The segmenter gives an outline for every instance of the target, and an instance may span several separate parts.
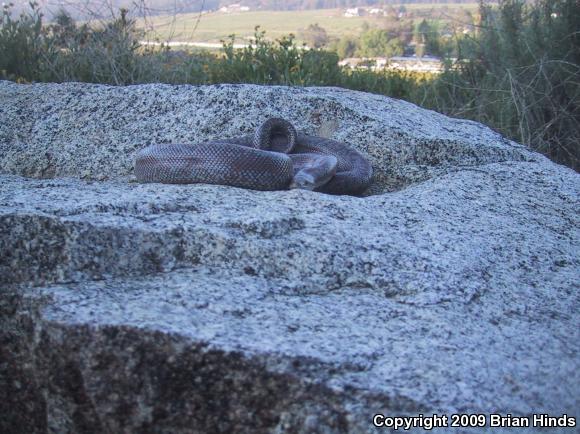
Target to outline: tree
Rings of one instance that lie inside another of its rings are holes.
[[[390,57],[403,54],[404,48],[403,42],[397,37],[390,37],[388,32],[380,29],[371,29],[361,34],[359,49],[357,50],[357,54],[362,57]]]
[[[312,48],[320,48],[328,44],[329,40],[326,30],[322,27],[315,23],[316,24],[311,24],[301,33],[301,37],[308,46]]]
[[[358,46],[357,41],[354,37],[347,36],[340,39],[337,44],[336,49],[338,56],[342,59],[354,56],[357,50]]]
[[[361,35],[358,53],[361,57],[372,57],[385,56],[386,54],[388,42],[388,37],[385,31],[377,29],[369,29]]]
[[[416,45],[416,52],[417,56],[421,57],[425,54],[440,56],[441,54],[441,44],[439,38],[439,30],[437,24],[433,22],[429,22],[424,19],[416,26],[414,33],[414,41]]]
[[[405,45],[404,44],[399,38],[393,38],[388,41],[385,54],[388,57],[401,56],[404,52]]]

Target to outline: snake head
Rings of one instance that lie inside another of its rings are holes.
[[[295,175],[289,187],[291,189],[300,189],[307,190],[311,191],[318,187],[320,183],[317,183],[315,177],[310,174],[302,172]]]
[[[324,155],[309,153],[304,154],[288,154],[293,161],[294,176],[289,187],[291,189],[302,189],[312,191],[327,184],[335,175],[337,170],[338,161],[336,157],[332,155]]]

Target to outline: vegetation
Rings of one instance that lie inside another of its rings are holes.
[[[473,4],[475,0],[282,0],[243,0],[242,4],[249,7],[252,11],[256,10],[269,11],[298,11],[327,9],[348,8],[356,6],[379,7],[398,7],[402,5],[409,9],[431,7],[445,7],[449,4],[460,5]],[[130,0],[115,0],[117,1],[101,2],[106,5],[126,8],[137,5],[148,10],[149,14],[154,15],[194,13],[201,11],[214,11],[222,7],[241,2],[234,0],[192,0],[175,2],[175,0],[151,0],[135,2]],[[20,12],[28,8],[28,0],[11,0],[15,5],[15,10]],[[75,18],[86,19],[88,15],[80,8],[74,8],[72,12],[76,14]],[[61,2],[59,4],[75,4],[72,2]],[[96,18],[107,18],[102,16]]]
[[[495,127],[505,134],[546,154],[555,160],[580,170],[580,34],[577,27],[580,22],[580,3],[575,0],[539,0],[530,6],[521,0],[502,0],[496,10],[482,4],[479,32],[475,37],[459,40],[460,69],[441,78],[446,88],[454,94],[446,104],[453,104],[452,108],[437,107],[455,115],[471,118]]]
[[[417,4],[444,4],[449,3],[449,0],[287,0],[283,1],[275,0],[246,0],[245,4],[258,8],[273,10],[293,10],[316,9],[346,8],[358,6],[382,7],[390,5],[400,5],[404,4],[408,5]],[[463,3],[470,3],[474,0],[454,0],[454,3],[460,4]],[[226,5],[232,2],[229,0],[220,1],[220,5]]]
[[[330,85],[378,93],[404,99],[447,114],[473,119],[490,125],[503,133],[579,170],[580,112],[580,35],[576,27],[580,19],[580,5],[574,0],[539,0],[531,6],[520,0],[502,0],[496,9],[482,4],[475,34],[452,39],[430,39],[435,34],[428,29],[435,23],[420,21],[404,35],[428,50],[452,51],[458,59],[454,65],[449,64],[444,73],[437,75],[390,71],[348,70],[338,67],[338,53],[317,49],[305,50],[297,44],[293,34],[270,42],[258,28],[248,48],[235,49],[233,36],[226,40],[219,54],[204,52],[192,53],[144,49],[138,43],[142,34],[124,10],[112,21],[98,28],[77,24],[65,13],[60,13],[53,24],[42,26],[42,16],[33,2],[30,13],[13,18],[8,7],[4,8],[0,30],[0,78],[21,81],[82,81],[115,84],[158,82],[203,84],[244,82],[264,84],[313,85]],[[362,29],[367,36],[377,50],[397,52],[388,42],[397,38],[384,38],[373,28]],[[362,38],[338,40],[337,51],[354,52],[359,49]],[[315,35],[323,34],[317,25],[309,29]]]
[[[151,16],[137,20],[137,28],[145,30],[145,39],[217,42],[234,32],[240,40],[253,37],[253,28],[258,24],[271,38],[280,38],[289,34],[298,32],[297,37],[298,42],[308,42],[301,36],[309,25],[317,24],[326,31],[330,43],[345,37],[358,37],[365,27],[376,28],[389,32],[389,37],[397,36],[409,41],[412,37],[415,25],[425,19],[431,24],[436,23],[440,26],[435,31],[447,32],[451,35],[464,23],[471,23],[473,19],[472,15],[477,13],[478,5],[476,1],[470,3],[448,4],[414,3],[406,6],[396,5],[388,5],[384,7],[385,16],[366,13],[362,16],[344,17],[344,9],[303,10],[281,11],[252,10],[248,12],[232,13],[223,13],[219,12],[205,13],[200,17],[199,13],[185,13],[174,16],[170,15]]]
[[[301,38],[309,47],[318,49],[324,47],[328,44],[329,40],[328,34],[325,29],[317,24],[310,24],[305,30],[301,32]]]
[[[462,9],[455,9],[453,14],[446,16],[446,20],[420,19],[413,13],[402,14],[398,12],[394,15],[388,15],[376,21],[374,27],[370,26],[368,22],[364,23],[358,36],[345,35],[330,42],[327,48],[338,53],[343,58],[355,56],[360,57],[389,57],[414,54],[420,57],[425,55],[453,57],[457,56],[457,40],[463,37],[463,32],[473,32],[475,23],[472,14]]]

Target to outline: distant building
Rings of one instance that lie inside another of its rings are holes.
[[[247,6],[244,6],[238,3],[234,3],[220,8],[219,11],[223,13],[243,12],[247,12],[251,9]]]
[[[378,70],[385,69],[388,63],[388,58],[382,57],[373,57],[369,58],[365,57],[363,58],[347,58],[340,61],[338,63],[339,66],[347,67],[351,69],[366,70]]]
[[[395,56],[391,58],[390,57],[387,69],[402,70],[420,72],[424,72],[439,73],[443,71],[443,64],[440,58],[432,56],[425,56],[421,57],[411,56]]]
[[[338,65],[343,67],[347,67],[351,69],[369,69],[369,63],[370,63],[368,58],[346,58],[338,62]]]
[[[374,62],[374,67],[373,65],[372,69],[377,70],[381,70],[386,68],[389,62],[389,59],[385,57],[376,57],[378,58],[373,58]]]
[[[344,16],[346,17],[350,17],[361,16],[362,14],[362,9],[358,7],[353,7],[355,8],[349,8],[344,12]]]
[[[381,16],[385,16],[386,14],[385,10],[380,8],[371,8],[367,11],[370,15]]]
[[[344,59],[339,61],[338,64],[340,66],[345,67],[349,66],[347,67],[353,68],[354,65],[351,63],[354,58],[346,58]]]
[[[425,56],[421,58],[413,56],[396,56],[389,58],[384,57],[364,58],[346,58],[339,62],[339,66],[347,67],[351,69],[366,70],[371,70],[375,71],[387,69],[407,71],[424,72],[439,73],[443,71],[443,64],[440,58],[429,56]]]

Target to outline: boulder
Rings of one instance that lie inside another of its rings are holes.
[[[334,88],[264,87],[249,85],[183,86],[151,85],[116,87],[82,84],[0,85],[0,432],[191,433],[371,433],[374,414],[415,417],[472,413],[486,414],[486,426],[464,432],[489,431],[490,414],[580,416],[579,214],[580,180],[578,174],[498,135],[481,124],[451,118],[385,97]],[[373,164],[376,179],[365,197],[332,196],[300,190],[261,192],[222,186],[139,184],[131,181],[133,156],[139,148],[157,142],[189,142],[245,134],[269,116],[284,117],[311,134],[326,119],[340,123],[334,137],[361,151]]]
[[[391,191],[466,167],[506,161],[534,161],[539,157],[522,146],[508,140],[484,126],[472,121],[456,119],[452,120],[443,115],[422,109],[412,104],[376,95],[337,88],[309,88],[245,85],[177,86],[160,84],[120,87],[74,83],[24,86],[0,81],[0,171],[30,177],[50,178],[67,176],[90,180],[126,179],[132,175],[135,152],[153,143],[197,143],[211,139],[233,137],[252,133],[257,126],[270,117],[281,117],[292,122],[298,130],[314,135],[324,121],[335,121],[339,126],[333,138],[347,143],[367,156],[374,166],[375,178],[370,194]]]

